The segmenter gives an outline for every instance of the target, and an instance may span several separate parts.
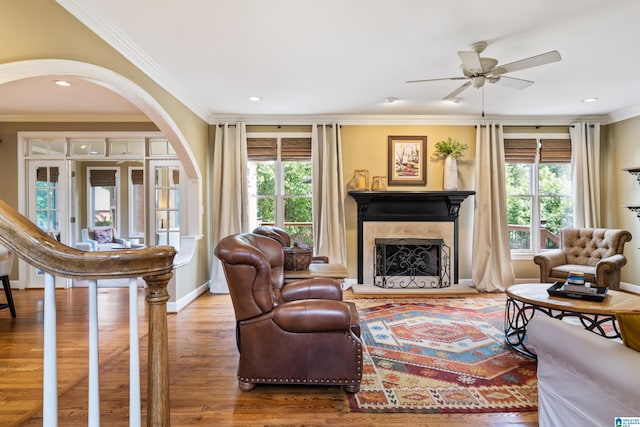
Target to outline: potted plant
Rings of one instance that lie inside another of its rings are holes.
[[[469,146],[449,137],[445,140],[440,141],[435,144],[435,155],[445,160],[444,167],[444,177],[443,188],[445,191],[450,190],[457,190],[457,160],[468,148]]]
[[[445,140],[440,141],[435,144],[435,154],[441,158],[446,159],[449,155],[454,159],[459,158],[468,148],[468,144],[463,144],[458,141],[449,137]]]

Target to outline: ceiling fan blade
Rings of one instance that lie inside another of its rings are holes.
[[[457,51],[458,54],[462,62],[463,69],[471,73],[482,73],[482,67],[479,54],[474,51]]]
[[[559,52],[555,50],[510,63],[498,66],[489,72],[492,74],[502,74],[515,71],[534,67],[554,62],[560,61],[561,59]]]
[[[450,100],[454,98],[459,94],[462,92],[471,85],[471,81],[468,81],[449,94],[442,99],[445,100]]]
[[[411,80],[405,82],[408,83],[414,83],[427,82],[434,81],[453,80],[464,80],[468,78],[466,77],[450,77],[448,78],[441,78],[431,79]]]
[[[492,79],[488,80],[492,83],[495,83],[501,86],[507,87],[515,89],[522,90],[530,86],[534,83],[533,81],[515,78],[507,76],[499,76],[495,81]]]

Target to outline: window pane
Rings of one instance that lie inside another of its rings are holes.
[[[516,249],[520,250],[531,249],[531,208],[532,198],[528,196],[520,196],[518,197],[507,197],[507,213],[510,245],[511,249]]]
[[[309,197],[292,197],[286,199],[284,208],[285,218],[285,228],[290,234],[292,241],[302,242],[311,245],[312,243],[312,199]]]
[[[275,162],[256,162],[256,195],[275,195]]]
[[[506,163],[506,191],[507,195],[530,195],[531,193],[530,182],[531,184],[532,165],[524,163]]]
[[[283,164],[285,177],[284,180],[285,195],[311,195],[312,189],[311,183],[312,169],[311,162],[284,162]]]
[[[259,198],[257,201],[257,223],[260,224],[275,225],[275,198],[270,197],[268,198]]]

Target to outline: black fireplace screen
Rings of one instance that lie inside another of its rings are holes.
[[[416,288],[441,288],[450,286],[449,263],[449,247],[440,239],[423,239],[415,238],[395,239],[375,239],[374,285],[385,288],[392,288],[396,287],[405,288],[411,287]]]

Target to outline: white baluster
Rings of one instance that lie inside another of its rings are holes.
[[[54,427],[58,425],[58,406],[57,383],[57,351],[56,336],[57,332],[56,321],[55,282],[55,277],[49,273],[45,273],[44,280],[44,350],[43,373],[43,425],[48,427],[50,426]]]
[[[129,281],[129,302],[130,324],[130,406],[130,426],[137,427],[141,425],[140,393],[139,354],[138,312],[137,301],[137,279],[132,277]]]
[[[97,280],[89,280],[89,392],[88,425],[94,427],[100,426],[100,408],[99,385],[99,353],[98,330],[98,316],[97,293]]]

